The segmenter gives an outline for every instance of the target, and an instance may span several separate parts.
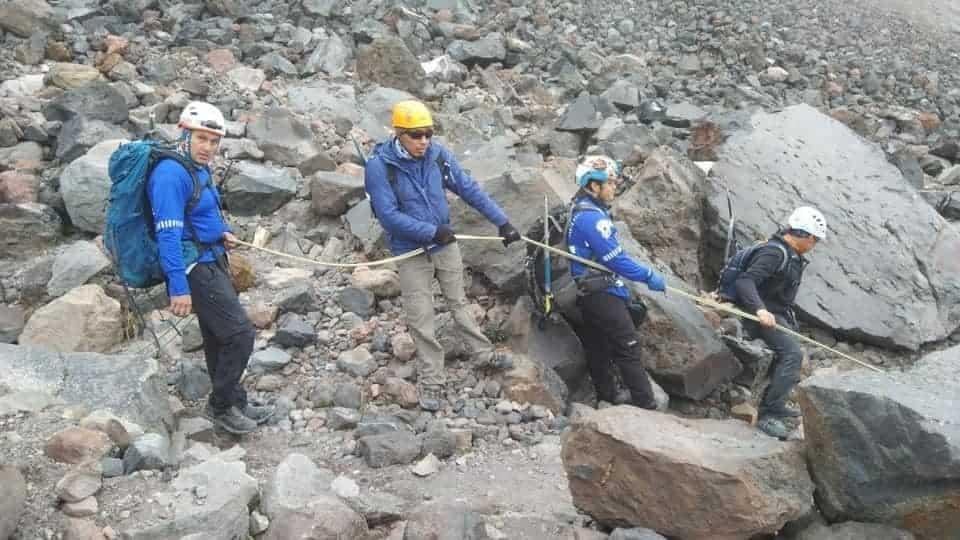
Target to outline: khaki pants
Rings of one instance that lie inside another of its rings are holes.
[[[439,283],[441,291],[453,315],[458,334],[469,352],[477,356],[490,356],[493,351],[493,345],[484,335],[468,310],[464,287],[462,258],[457,243],[452,243],[430,254],[423,254],[398,262],[398,267],[402,299],[407,325],[416,345],[419,358],[419,383],[430,386],[445,384],[444,353],[435,335],[435,316],[433,302],[432,284],[435,276]]]

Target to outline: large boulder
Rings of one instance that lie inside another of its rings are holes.
[[[252,122],[247,125],[247,136],[255,142],[262,151],[265,159],[272,161],[276,165],[298,167],[303,174],[309,174],[314,171],[305,172],[303,168],[309,165],[311,161],[321,155],[321,150],[315,141],[311,128],[286,109],[274,106]]]
[[[709,210],[704,214],[714,229],[712,267],[719,268],[727,221],[727,188],[736,214],[738,238],[748,240],[765,237],[782,224],[794,207],[807,204],[819,208],[827,219],[829,235],[812,253],[797,300],[797,312],[803,318],[864,342],[915,349],[923,344],[944,339],[960,325],[960,289],[955,281],[960,269],[960,232],[935,212],[887,159],[882,149],[866,141],[839,122],[805,105],[796,105],[774,114],[758,112],[749,118],[749,127],[732,133],[721,148],[710,177]]]
[[[167,396],[165,375],[155,359],[125,355],[113,356],[90,353],[59,353],[46,349],[0,344],[0,384],[15,392],[27,392],[40,393],[67,404],[82,405],[85,409],[110,411],[120,419],[156,431],[169,430],[173,425],[173,417]]]
[[[288,106],[291,111],[332,124],[342,121],[351,124],[356,123],[360,117],[356,97],[356,93],[352,84],[343,84],[318,80],[299,86],[291,86],[287,91]]]
[[[111,262],[95,242],[81,240],[64,248],[56,257],[52,269],[52,276],[47,285],[47,292],[52,297],[58,297],[79,286],[83,285],[92,277],[110,267]]]
[[[125,139],[130,138],[130,134],[123,128],[100,120],[92,119],[82,116],[77,116],[65,122],[59,134],[56,152],[56,156],[62,163],[68,163],[83,155],[91,148],[104,140],[121,138]]]
[[[245,464],[240,461],[226,462],[215,456],[210,460],[180,471],[169,490],[153,495],[158,504],[140,505],[129,519],[120,525],[121,537],[130,540],[145,540],[181,538],[200,538],[212,540],[232,540],[236,538],[246,538],[249,530],[249,506],[258,496],[258,482],[247,474]]]
[[[497,374],[496,378],[501,385],[503,396],[517,403],[527,403],[544,407],[550,410],[556,415],[562,414],[565,409],[570,390],[565,382],[555,370],[548,367],[545,359],[516,352],[511,355],[513,363],[512,368]]]
[[[334,495],[330,488],[335,476],[331,471],[317,467],[308,457],[295,453],[289,455],[278,465],[263,494],[262,507],[271,524],[263,538],[271,540],[282,540],[292,538],[359,538],[367,532],[367,525],[363,518]]]
[[[62,352],[106,352],[123,340],[124,323],[120,302],[106,295],[101,286],[92,284],[79,287],[35,311],[28,320],[19,339],[20,344],[39,346]]]
[[[631,234],[659,260],[669,265],[676,275],[694,287],[704,289],[699,266],[706,185],[705,175],[688,158],[668,147],[660,147],[644,163],[640,171],[634,178],[635,185],[614,201],[613,208],[615,216],[628,224]]]
[[[800,397],[811,472],[817,485],[818,505],[829,521],[852,520],[885,523],[907,529],[922,538],[954,538],[942,534],[947,531],[960,531],[960,485],[955,481],[960,475],[960,365],[957,361],[960,346],[926,355],[911,369],[902,373],[882,373],[860,370],[837,374],[815,375],[800,384]]]
[[[360,47],[357,53],[357,74],[360,79],[373,82],[383,86],[405,90],[415,94],[420,93],[425,80],[426,75],[415,55],[411,53],[402,39],[390,36],[376,39],[371,44]]]
[[[494,62],[502,62],[506,57],[505,37],[499,32],[485,34],[481,39],[474,41],[455,40],[451,41],[446,50],[447,54],[453,59],[469,66],[476,65],[485,66]]]
[[[57,20],[50,5],[45,0],[13,0],[0,5],[0,29],[22,38],[28,38],[39,32],[54,30]],[[1,534],[0,538],[5,538]]]
[[[558,318],[550,318],[545,320],[535,312],[532,300],[526,295],[517,300],[508,322],[509,344],[510,351],[525,354],[530,358],[555,371],[565,384],[570,393],[575,393],[588,373],[586,360],[581,342],[568,323]]]
[[[125,140],[114,139],[102,142],[93,147],[84,155],[71,162],[60,174],[60,190],[68,214],[74,226],[84,231],[99,234],[103,233],[106,217],[106,210],[111,182],[107,170],[110,156]]]
[[[24,203],[22,204],[0,204],[0,230],[5,231],[0,237],[0,258],[26,257],[38,255],[46,249],[54,245],[61,236],[62,226],[61,218],[51,207],[37,203]]]
[[[460,165],[469,170],[484,190],[504,211],[516,228],[523,233],[543,216],[545,195],[551,208],[568,202],[573,194],[575,186],[565,170],[549,165],[536,168],[523,168],[513,158],[514,152],[502,137],[486,144],[466,147],[470,152]],[[521,245],[513,245],[505,249],[501,243],[493,241],[470,241],[459,244],[465,265],[482,274],[501,290],[517,291],[521,289],[525,248]],[[496,235],[496,229],[487,219],[461,199],[455,198],[450,205],[451,221],[459,231],[482,235]]]
[[[640,329],[640,346],[645,364],[651,375],[669,394],[697,400],[703,399],[720,385],[733,379],[743,369],[739,361],[693,301],[677,294],[669,294],[650,291],[644,283],[627,282],[628,286],[644,301],[648,308],[647,319]],[[643,247],[632,238],[624,222],[616,222],[623,250],[640,263],[652,268],[664,275],[669,286],[692,293],[697,291],[669,271],[656,264]]]
[[[333,172],[316,172],[311,179],[311,205],[313,210],[318,216],[339,217],[346,212],[351,202],[361,200],[364,196],[364,178]]]
[[[226,180],[224,199],[226,205],[230,212],[236,215],[266,215],[272,213],[291,200],[297,194],[298,182],[289,171],[285,169],[245,161],[239,163],[234,174]]]
[[[58,97],[44,106],[43,112],[47,119],[65,122],[79,116],[85,117],[92,120],[101,120],[109,123],[120,124],[127,121],[129,113],[127,102],[122,93],[109,83],[101,81],[96,81],[89,84],[68,90]]]
[[[562,456],[574,504],[602,524],[613,527],[648,527],[668,536],[693,540],[740,540],[758,535],[775,533],[786,523],[805,515],[813,505],[813,484],[808,476],[800,443],[784,443],[764,435],[742,422],[731,420],[690,420],[627,406],[617,406],[594,412],[573,424],[563,443]]]

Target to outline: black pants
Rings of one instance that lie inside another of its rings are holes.
[[[233,406],[244,407],[248,399],[240,380],[253,350],[255,331],[238,299],[225,260],[215,263],[198,263],[188,275],[194,313],[196,312],[203,339],[206,364],[213,388],[209,400],[214,411],[223,411]]]
[[[617,386],[613,365],[619,369],[624,384],[630,392],[632,405],[653,410],[656,405],[648,375],[641,361],[638,335],[624,299],[602,292],[581,296],[578,300],[584,323],[576,329],[585,349],[589,371],[595,385],[598,399],[613,403],[617,392]]]
[[[762,340],[774,352],[774,357],[770,367],[770,382],[762,397],[757,411],[762,418],[767,411],[780,409],[784,406],[788,396],[794,387],[799,383],[803,356],[802,350],[795,338],[777,329],[764,328],[754,321],[747,319],[744,323],[744,328],[748,335]],[[782,314],[774,313],[777,324],[796,331],[796,324],[793,319]]]

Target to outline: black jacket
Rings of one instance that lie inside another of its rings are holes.
[[[735,284],[739,305],[753,315],[758,309],[765,309],[771,313],[783,315],[793,322],[792,309],[807,261],[785,242],[780,234],[775,234],[770,240],[781,244],[786,249],[788,260],[782,271],[777,272],[783,261],[783,251],[772,245],[765,245],[757,249],[746,264],[745,270],[740,273]]]

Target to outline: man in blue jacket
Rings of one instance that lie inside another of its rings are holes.
[[[251,404],[240,382],[253,348],[255,332],[233,286],[226,258],[226,246],[232,246],[236,239],[221,216],[219,195],[211,180],[209,165],[225,132],[225,121],[221,112],[209,103],[193,102],[184,107],[179,124],[182,131],[178,151],[184,160],[163,159],[153,168],[148,181],[148,195],[152,209],[160,260],[170,298],[169,310],[181,318],[195,311],[202,335],[207,369],[212,382],[212,391],[207,406],[207,413],[218,427],[235,434],[250,433],[273,415],[272,408]],[[201,187],[199,199],[194,198],[194,176]]]
[[[580,169],[577,180],[580,188],[573,201],[567,235],[568,250],[573,254],[599,263],[616,273],[611,274],[598,271],[575,261],[571,262],[570,271],[578,287],[578,305],[581,311],[583,323],[576,329],[585,349],[589,371],[597,393],[598,401],[616,402],[617,386],[612,364],[618,367],[624,384],[630,393],[631,404],[646,409],[656,409],[656,404],[651,385],[641,359],[638,334],[629,310],[630,292],[622,279],[645,283],[651,291],[666,291],[666,285],[663,277],[649,268],[633,260],[622,248],[608,208],[616,196],[618,166],[612,159],[597,156],[591,158],[587,166]]]
[[[392,253],[399,255],[421,247],[427,248],[429,254],[421,254],[398,263],[401,290],[408,327],[416,344],[420,362],[418,369],[420,407],[433,412],[442,406],[445,380],[444,353],[435,335],[435,326],[432,287],[434,276],[452,312],[460,336],[468,350],[488,366],[503,369],[511,366],[509,357],[495,351],[493,345],[484,335],[468,310],[465,296],[461,255],[450,220],[446,191],[455,193],[497,226],[505,246],[521,238],[499,207],[458,164],[449,151],[431,140],[433,133],[432,116],[424,104],[417,101],[401,101],[392,110],[392,122],[396,137],[377,145],[366,165],[365,185],[374,213],[385,230]]]

